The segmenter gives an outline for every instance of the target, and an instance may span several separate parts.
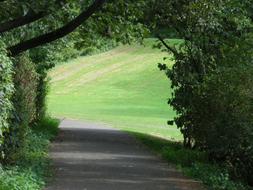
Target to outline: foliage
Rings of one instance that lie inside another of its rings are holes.
[[[25,143],[25,138],[26,140],[29,125],[36,119],[36,102],[37,90],[36,92],[38,76],[36,72],[35,67],[27,55],[21,55],[13,59],[15,75],[14,76],[14,86],[15,90],[14,94],[12,98],[13,110],[12,116],[10,124],[11,126],[8,132],[5,133],[4,151],[6,155],[5,161],[9,163],[15,161],[20,155],[18,154],[22,153],[22,149],[26,146]]]
[[[125,1],[121,0],[117,1],[111,0],[104,4],[106,5],[102,9],[93,14],[88,20],[75,31],[61,39],[47,45],[50,50],[54,50],[56,54],[55,58],[66,61],[66,59],[70,58],[79,54],[79,51],[90,47],[94,47],[101,49],[101,43],[97,43],[97,41],[104,41],[108,42],[109,40],[126,43],[130,42],[143,37],[147,32],[146,27],[138,21],[143,17],[143,12],[139,10],[145,7],[145,1],[141,0],[136,1],[130,0]],[[3,23],[13,17],[17,17],[31,10],[37,12],[41,10],[46,11],[51,13],[39,20],[28,25],[23,26],[4,33],[4,39],[7,45],[11,46],[18,43],[18,42],[27,40],[62,26],[74,18],[78,16],[80,12],[86,9],[93,1],[90,0],[78,2],[72,0],[62,1],[60,8],[54,0],[49,1],[41,0],[36,4],[28,0],[20,2],[16,2],[16,0],[12,0],[9,2],[5,2],[1,3],[1,9],[12,10],[13,15],[5,11],[0,15],[0,19]],[[55,3],[55,7],[50,5]]]
[[[16,166],[6,166],[0,169],[0,190],[40,190],[45,184],[45,179],[49,174],[50,160],[49,162],[48,151],[49,139],[55,136],[59,122],[57,120],[49,118],[45,118],[42,123],[39,124],[40,128],[45,128],[48,130],[41,130],[36,128],[38,127],[33,127],[33,130],[29,129],[28,134],[26,140],[27,145],[23,152],[18,159]]]
[[[163,20],[174,27],[180,36],[184,41],[180,48],[170,47],[168,48],[173,51],[175,58],[175,63],[171,70],[162,64],[159,65],[160,69],[164,70],[171,81],[174,91],[173,96],[169,102],[179,115],[175,118],[175,122],[180,129],[184,136],[184,144],[192,148],[196,147],[200,149],[208,151],[211,159],[228,162],[231,166],[234,177],[242,177],[250,183],[252,174],[244,168],[252,168],[252,139],[252,119],[250,119],[252,111],[252,62],[253,58],[252,45],[252,19],[248,11],[247,6],[248,1],[227,0],[201,1],[193,1],[193,2],[181,0],[180,2],[170,1],[171,10]]]
[[[239,65],[241,64],[228,68],[221,68],[205,78],[202,85],[197,90],[193,92],[195,95],[192,100],[192,115],[195,119],[192,121],[194,126],[193,131],[194,137],[197,146],[207,149],[211,158],[215,158],[217,160],[224,160],[228,162],[227,164],[236,177],[240,177],[245,179],[250,182],[253,181],[253,133],[253,103],[252,105],[253,99],[253,65]]]
[[[13,66],[11,61],[9,57],[7,57],[5,49],[4,50],[5,45],[0,40],[0,161],[4,155],[3,154],[3,145],[4,141],[3,134],[4,133],[9,130],[9,122],[10,114],[12,110],[12,105],[11,100],[10,102],[13,92]]]
[[[19,107],[20,111],[16,106],[16,112],[18,112],[18,114],[22,114],[24,115],[18,117],[23,119],[20,120],[27,121],[28,124],[32,122],[35,118],[35,101],[37,93],[36,91],[38,76],[36,69],[34,64],[26,54],[24,54],[15,58],[15,74],[14,81],[15,89],[15,93],[13,102],[15,102],[15,104],[19,104],[20,108]]]
[[[43,73],[39,75],[38,85],[36,91],[37,89],[36,106],[36,121],[39,121],[46,116],[46,108],[47,110],[46,103],[46,97],[48,90],[48,81],[46,77],[47,75],[44,73]]]
[[[47,116],[40,120],[40,122],[36,124],[31,128],[38,133],[43,134],[47,139],[52,140],[56,137],[59,131],[59,130],[58,126],[60,121],[58,119],[54,119]]]
[[[35,104],[36,104],[35,122],[37,122],[44,118],[46,115],[46,97],[48,90],[48,86],[47,71],[55,65],[54,61],[56,61],[53,54],[55,47],[56,46],[49,46],[51,45],[43,47],[33,49],[29,52],[29,56],[35,66],[35,68],[38,78],[37,80],[36,93],[37,91]]]

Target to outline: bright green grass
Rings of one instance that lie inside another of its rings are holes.
[[[144,42],[145,46],[139,45],[121,46],[108,52],[86,57],[81,57],[64,64],[59,65],[50,72],[51,82],[51,89],[48,98],[48,102],[49,112],[53,115],[59,117],[64,117],[76,119],[89,120],[106,123],[123,130],[148,134],[162,137],[170,139],[181,140],[180,132],[174,127],[167,126],[167,120],[172,119],[175,115],[174,111],[167,104],[168,97],[171,96],[170,83],[163,72],[159,71],[157,64],[163,61],[163,57],[168,56],[168,54],[152,47],[154,43],[154,39],[149,39]],[[167,61],[168,64],[172,64],[172,61]],[[177,40],[171,41],[176,42]]]

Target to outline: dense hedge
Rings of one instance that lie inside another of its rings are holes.
[[[10,123],[11,127],[5,136],[5,152],[7,156],[6,159],[7,163],[14,162],[19,157],[26,145],[25,140],[27,136],[29,126],[32,122],[36,120],[36,101],[37,91],[38,75],[36,72],[34,64],[29,58],[28,54],[23,54],[13,59],[15,75],[14,76],[14,84],[15,90],[14,94],[12,98],[13,109],[12,116]]]
[[[15,104],[16,112],[23,115],[18,116],[28,123],[30,123],[34,120],[35,120],[36,105],[35,104],[37,92],[36,90],[38,83],[38,75],[36,71],[36,68],[34,64],[30,59],[28,55],[24,54],[17,57],[15,59],[15,75],[14,80],[15,90],[15,94],[13,100]]]
[[[3,146],[4,140],[3,135],[9,128],[9,119],[12,108],[11,98],[14,90],[13,89],[13,68],[12,63],[9,57],[7,57],[4,44],[0,41],[0,160],[4,157]]]

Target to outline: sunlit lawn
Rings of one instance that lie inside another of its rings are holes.
[[[167,120],[172,119],[176,113],[167,104],[167,100],[171,93],[170,87],[170,83],[163,72],[159,71],[156,63],[163,62],[163,57],[168,54],[152,47],[153,39],[145,40],[145,47],[140,45],[125,46],[121,46],[107,52],[96,55],[79,58],[58,66],[50,72],[51,82],[50,93],[48,97],[48,103],[49,111],[53,116],[93,121],[96,122],[102,122],[121,129],[129,131],[143,133],[178,140],[182,138],[177,128],[167,125]],[[166,62],[172,65],[172,61]]]

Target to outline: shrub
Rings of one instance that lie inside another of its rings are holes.
[[[195,96],[192,100],[192,105],[191,116],[195,119],[190,121],[194,127],[192,133],[198,147],[209,151],[210,158],[222,161],[227,161],[229,167],[236,177],[241,177],[245,179],[249,182],[253,182],[253,76],[253,65],[236,65],[238,66],[221,68],[209,76],[207,76],[199,88],[194,91]]]
[[[0,160],[3,159],[4,155],[4,147],[3,149],[4,138],[3,134],[9,129],[9,123],[8,123],[10,115],[12,108],[12,104],[10,100],[12,96],[13,92],[13,68],[11,60],[7,57],[6,52],[4,48],[4,44],[0,41]]]
[[[174,91],[168,103],[176,110],[177,115],[174,120],[178,127],[184,135],[184,145],[190,148],[196,148],[209,152],[210,158],[222,162],[226,162],[230,165],[235,177],[242,177],[251,184],[252,182],[252,164],[253,160],[252,155],[252,107],[252,69],[253,51],[252,46],[253,40],[251,11],[247,9],[249,2],[233,0],[229,1],[220,0],[210,1],[190,1],[183,0],[179,1],[171,1],[167,5],[169,9],[166,22],[176,28],[180,37],[184,40],[180,47],[167,47],[167,49],[173,52],[175,56],[175,63],[171,69],[160,63],[160,69],[165,70],[166,74],[171,81],[172,87]]]

